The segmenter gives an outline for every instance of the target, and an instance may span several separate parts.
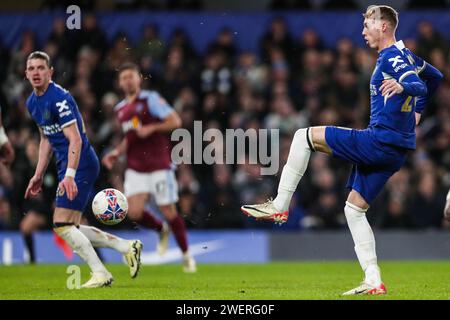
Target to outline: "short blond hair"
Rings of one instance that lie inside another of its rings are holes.
[[[389,6],[385,5],[372,5],[367,8],[367,9],[365,13],[363,14],[364,18],[369,18],[373,17],[376,19],[378,19],[386,21],[393,27],[393,31],[397,29],[399,19],[398,18],[398,12],[393,8]]]

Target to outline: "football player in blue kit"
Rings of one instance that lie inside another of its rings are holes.
[[[241,206],[241,210],[246,214],[255,218],[283,223],[287,220],[289,204],[299,182],[306,171],[311,152],[318,151],[352,163],[353,167],[347,185],[350,190],[344,211],[355,246],[356,255],[365,274],[365,278],[361,285],[344,293],[344,295],[369,294],[386,294],[386,288],[382,281],[377,261],[374,235],[366,217],[366,212],[389,178],[400,169],[405,161],[408,151],[416,149],[415,126],[419,123],[421,113],[441,82],[443,75],[434,67],[407,49],[402,41],[396,41],[395,33],[398,23],[398,14],[391,6],[369,6],[364,14],[364,25],[362,34],[369,47],[378,51],[379,55],[370,83],[371,109],[369,127],[363,130],[358,130],[331,126],[315,127],[300,129],[294,135],[287,161],[282,171],[279,184],[277,197],[263,204]]]
[[[25,193],[25,198],[34,197],[41,191],[44,173],[53,154],[55,152],[59,183],[56,196],[55,210],[53,216],[54,231],[87,263],[92,271],[91,279],[84,284],[81,288],[93,288],[107,286],[112,283],[113,278],[98,257],[93,247],[106,247],[114,249],[123,254],[130,268],[130,277],[135,278],[139,269],[142,244],[139,240],[125,240],[102,231],[96,228],[80,224],[82,213],[87,205],[100,169],[99,161],[94,150],[88,141],[85,131],[84,124],[76,103],[70,93],[50,80],[53,73],[49,56],[43,52],[35,51],[28,56],[26,66],[26,76],[33,88],[33,92],[27,100],[27,106],[30,114],[39,127],[40,135],[39,158],[34,175],[31,179]]]

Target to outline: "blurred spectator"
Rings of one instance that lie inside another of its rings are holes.
[[[99,51],[102,57],[104,56],[108,48],[108,43],[107,43],[105,34],[101,28],[97,25],[97,21],[96,16],[92,13],[87,13],[83,15],[82,24],[82,32],[77,32],[75,42],[75,50],[77,51],[84,46],[88,46],[94,49]]]
[[[143,36],[135,48],[135,53],[138,59],[145,57],[150,57],[156,61],[161,62],[165,51],[165,46],[163,41],[159,37],[159,31],[157,26],[153,24],[147,25],[144,29]]]
[[[225,62],[226,65],[229,66],[234,62],[234,57],[236,53],[236,48],[234,42],[234,35],[231,29],[225,26],[219,33],[215,41],[209,47],[209,52],[214,52],[221,51],[225,56],[226,61]]]
[[[262,62],[266,63],[271,60],[270,57],[270,53],[273,48],[279,48],[285,56],[289,58],[293,50],[294,46],[292,38],[287,28],[286,23],[283,18],[277,16],[271,23],[269,30],[266,32],[261,41],[261,50]]]
[[[423,21],[418,24],[418,33],[419,35],[417,43],[418,50],[417,54],[421,56],[424,60],[430,60],[430,54],[433,49],[439,49],[443,50],[445,56],[448,52],[448,41],[438,32],[437,32],[429,21]]]

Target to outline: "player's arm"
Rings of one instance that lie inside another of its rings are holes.
[[[160,119],[162,122],[149,124],[141,127],[136,130],[137,135],[141,138],[145,138],[156,132],[168,133],[180,127],[182,123],[181,119],[176,111],[168,104],[166,100],[157,93],[153,91],[149,96],[147,100],[150,114]]]
[[[25,195],[25,199],[37,196],[41,192],[42,188],[41,189],[44,174],[53,155],[53,151],[47,137],[43,133],[40,128],[40,136],[39,153],[38,162],[36,167],[34,176],[30,179],[29,184],[26,190]]]
[[[141,138],[145,138],[156,132],[168,133],[180,127],[181,127],[181,119],[176,111],[172,110],[163,120],[163,122],[150,124],[143,126],[137,130],[137,135]]]
[[[64,179],[60,182],[59,187],[61,191],[67,192],[67,196],[69,200],[73,200],[76,196],[78,192],[76,183],[75,182],[75,177],[76,173],[79,163],[82,146],[82,140],[78,128],[77,124],[78,123],[74,122],[69,125],[63,127],[63,132],[64,136],[68,139],[69,143],[68,152],[68,163]]]
[[[117,147],[110,151],[102,158],[102,162],[105,167],[109,170],[111,170],[119,157],[126,152],[127,146],[127,141],[125,137]]]
[[[407,58],[402,55],[398,55],[397,53],[391,53],[393,54],[385,55],[381,64],[381,69],[383,73],[388,75],[391,79],[384,80],[380,88],[382,95],[388,99],[396,94],[400,94],[404,92],[410,96],[416,97],[427,95],[427,87],[417,73],[412,63],[407,60]]]
[[[421,114],[425,107],[429,102],[435,93],[441,82],[443,78],[443,74],[436,68],[422,59],[414,55],[414,59],[420,63],[420,65],[418,73],[421,79],[425,82],[427,89],[427,94],[423,96],[418,97],[415,108],[416,116],[416,125],[420,120]]]

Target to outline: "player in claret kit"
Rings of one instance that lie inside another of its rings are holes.
[[[348,225],[354,241],[356,254],[366,277],[360,286],[344,293],[344,295],[369,294],[386,294],[386,288],[382,282],[375,249],[375,238],[366,217],[366,212],[387,181],[403,164],[409,150],[414,150],[416,146],[415,137],[415,127],[419,122],[422,111],[443,78],[441,72],[407,49],[402,41],[396,41],[395,33],[398,23],[398,13],[390,6],[370,6],[364,14],[364,25],[362,33],[369,47],[378,51],[379,55],[370,83],[371,109],[369,128],[358,130],[331,126],[300,129],[294,135],[287,161],[282,171],[276,198],[263,204],[242,206],[241,210],[246,214],[256,218],[282,223],[288,219],[288,208],[293,194],[308,165],[311,152],[319,151],[354,164],[347,185],[350,191],[344,210]]]
[[[152,196],[167,221],[183,254],[183,272],[196,272],[196,262],[190,255],[188,251],[187,234],[183,218],[178,214],[176,206],[178,199],[178,187],[174,171],[175,167],[171,160],[171,145],[169,133],[181,125],[181,121],[178,115],[158,93],[141,89],[141,74],[138,66],[132,63],[127,63],[119,68],[118,76],[119,85],[126,97],[115,108],[125,136],[120,145],[105,155],[102,162],[110,170],[120,155],[126,153],[127,167],[125,174],[124,191],[129,203],[128,217],[143,226],[158,231],[160,239],[157,248],[158,252],[162,254],[167,250],[169,227],[144,208]]]
[[[92,271],[92,278],[81,287],[90,288],[107,286],[112,283],[113,278],[98,257],[93,247],[108,247],[118,251],[124,255],[130,269],[130,274],[132,278],[136,277],[139,269],[142,244],[139,240],[126,240],[112,235],[90,226],[80,225],[81,216],[87,204],[99,172],[99,161],[87,138],[83,121],[75,101],[68,91],[51,81],[51,77],[53,73],[49,56],[43,52],[35,51],[28,56],[26,64],[26,76],[33,88],[33,92],[27,100],[27,105],[29,112],[39,128],[40,133],[39,158],[34,175],[31,179],[25,193],[25,198],[34,197],[42,190],[43,176],[53,153],[55,153],[58,172],[59,183],[56,196],[56,206],[53,217],[54,230],[89,266]]]

